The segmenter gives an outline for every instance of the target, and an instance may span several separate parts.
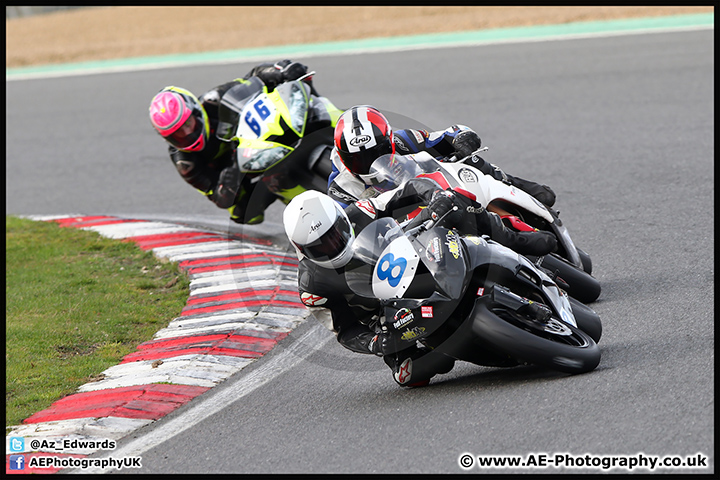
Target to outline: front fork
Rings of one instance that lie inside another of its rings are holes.
[[[552,311],[545,305],[538,303],[516,294],[505,287],[496,284],[492,288],[490,295],[493,302],[506,307],[524,315],[528,315],[532,318],[541,322],[546,322],[552,315]]]

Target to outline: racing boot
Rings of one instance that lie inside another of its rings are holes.
[[[556,195],[552,189],[548,186],[520,178],[507,175],[512,185],[517,187],[531,195],[549,208],[553,206],[556,200]]]
[[[503,223],[501,218],[495,213],[484,210],[485,215],[479,218],[478,221],[481,231],[490,232],[490,237],[495,241],[514,250],[518,253],[522,255],[542,256],[550,253],[556,250],[557,246],[557,240],[552,233],[543,231],[519,232],[506,227]]]
[[[448,373],[454,366],[456,360],[443,354],[435,352],[431,350],[417,349],[409,353],[406,351],[400,352],[396,355],[386,355],[384,358],[385,363],[390,367],[393,372],[393,379],[401,386],[414,388],[428,385],[432,377],[438,374]]]
[[[494,212],[490,212],[473,200],[469,200],[464,194],[456,193],[450,196],[452,203],[459,207],[458,213],[462,216],[463,220],[454,224],[462,234],[481,234],[489,235],[491,239],[523,255],[540,256],[556,251],[557,245],[557,239],[552,233],[533,229],[533,231],[519,231],[506,227],[501,217]],[[435,205],[440,203],[447,194],[437,196],[425,210],[432,210]]]
[[[547,185],[543,185],[518,177],[508,175],[497,166],[486,161],[481,157],[473,152],[471,157],[467,163],[478,169],[483,173],[503,182],[517,187],[529,194],[545,205],[549,208],[553,206],[556,200],[556,195],[552,189]],[[455,137],[460,149],[456,155],[464,154],[463,145],[465,139],[470,140],[470,136],[465,131]],[[477,141],[479,146],[480,140],[478,136]]]

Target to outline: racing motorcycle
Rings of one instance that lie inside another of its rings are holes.
[[[413,177],[429,177],[445,188],[461,188],[472,193],[476,201],[489,210],[499,214],[506,226],[521,231],[542,230],[552,232],[558,240],[558,251],[541,257],[527,257],[546,270],[549,275],[573,297],[584,303],[591,303],[599,297],[601,290],[600,282],[592,276],[592,262],[589,255],[575,245],[557,211],[547,207],[525,191],[484,174],[472,165],[478,161],[477,152],[463,159],[453,162],[441,162],[424,152],[412,155],[384,155],[375,161],[368,176],[374,184],[370,190],[372,195],[392,189]]]
[[[304,190],[326,191],[328,178],[332,170],[330,155],[333,145],[334,122],[342,112],[324,97],[311,96],[311,88],[302,80],[316,72],[310,72],[296,80],[280,84],[270,92],[259,78],[251,77],[247,82],[233,86],[222,96],[218,110],[219,120],[216,135],[222,141],[232,143],[235,148],[235,157],[244,181],[257,182],[262,181],[270,192],[286,203]]]
[[[523,364],[532,364],[575,375],[593,370],[600,362],[599,341],[602,329],[599,317],[593,310],[568,296],[546,273],[525,257],[485,237],[460,234],[443,226],[443,217],[436,220],[423,218],[422,214],[402,223],[390,218],[376,219],[360,232],[353,244],[353,259],[346,268],[345,278],[353,292],[361,296],[380,300],[384,313],[374,327],[392,333],[386,354],[390,355],[408,348],[421,345],[451,358],[485,366],[508,367]]]

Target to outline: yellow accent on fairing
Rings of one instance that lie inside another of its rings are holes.
[[[279,146],[288,148],[292,151],[295,149],[290,146],[274,142],[264,140],[273,135],[282,136],[285,132],[279,121],[280,117],[284,118],[286,125],[300,137],[304,137],[304,131],[307,120],[307,110],[305,114],[305,120],[303,123],[303,131],[299,132],[293,128],[290,113],[277,88],[268,94],[267,86],[263,86],[263,92],[272,103],[278,114],[273,124],[267,123],[268,130],[263,136],[263,138],[252,139],[248,139],[236,136],[231,139],[239,142],[238,148],[246,148],[265,149]],[[307,103],[309,101],[307,91],[303,85],[301,89]]]
[[[261,213],[255,217],[254,217],[246,222],[244,222],[245,224],[250,225],[261,223],[264,221],[264,214]],[[240,218],[239,215],[235,215],[234,210],[236,207],[236,205],[233,205],[233,206],[227,209],[229,211],[231,219],[235,219]]]
[[[299,136],[302,137],[303,132],[299,132],[293,128],[290,113],[284,101],[283,101],[277,88],[266,95],[272,102],[278,113],[278,116],[273,124],[268,125],[268,131],[264,138],[266,138],[272,135],[283,135],[285,132],[281,126],[279,120],[280,117],[284,118],[286,125]],[[307,122],[303,122],[303,130],[304,128],[304,124]]]
[[[321,100],[331,118],[331,127],[335,127],[339,118],[344,112],[336,107],[334,105],[330,100],[325,97],[319,97]]]
[[[302,193],[306,191],[306,189],[299,185],[290,189],[276,192],[283,197],[283,203],[288,204],[293,198]]]
[[[282,147],[286,148],[290,150],[290,152],[294,151],[294,148],[288,146],[280,143],[267,141],[258,139],[249,139],[241,137],[234,137],[232,138],[238,142],[237,148],[251,148],[259,150],[267,149],[277,147]]]

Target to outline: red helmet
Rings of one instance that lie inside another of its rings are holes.
[[[201,151],[207,142],[209,131],[209,124],[207,114],[198,99],[189,91],[179,88],[170,86],[165,88],[154,97],[149,108],[150,120],[157,132],[170,144],[182,151]]]
[[[338,120],[334,132],[334,143],[338,154],[346,168],[356,175],[364,175],[368,173],[371,165],[379,157],[385,154],[395,154],[395,148],[391,126],[383,114],[372,106],[355,106],[343,113]]]

